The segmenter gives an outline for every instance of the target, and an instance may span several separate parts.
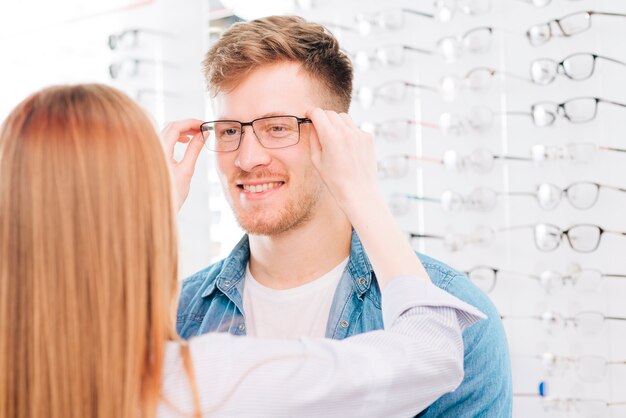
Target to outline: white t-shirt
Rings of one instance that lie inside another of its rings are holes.
[[[312,282],[291,289],[279,290],[269,288],[256,281],[250,272],[248,265],[246,268],[243,299],[247,335],[268,338],[294,338],[302,336],[315,337],[324,337],[334,294],[348,261],[348,257],[330,271]]]

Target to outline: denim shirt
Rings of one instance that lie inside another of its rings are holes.
[[[423,255],[417,254],[434,284],[485,313],[489,319],[477,323],[463,332],[465,377],[460,386],[453,392],[444,395],[418,416],[424,418],[445,417],[462,418],[487,417],[504,418],[512,416],[512,397],[510,364],[507,341],[499,314],[489,299],[463,275],[438,261]],[[228,257],[191,276],[184,281],[180,298],[177,319],[177,330],[184,339],[210,332],[228,332],[234,335],[246,335],[245,316],[243,309],[243,293],[245,269],[250,255],[248,237],[244,236]],[[383,328],[380,291],[369,260],[357,235],[353,230],[349,261],[335,293],[326,330],[326,338],[342,339],[352,335]]]

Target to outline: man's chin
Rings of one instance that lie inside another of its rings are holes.
[[[310,217],[305,215],[306,216],[284,216],[280,218],[268,219],[256,218],[258,219],[245,219],[237,215],[237,221],[239,225],[244,231],[250,235],[271,236],[275,236],[283,234],[289,231],[294,230],[306,223]]]

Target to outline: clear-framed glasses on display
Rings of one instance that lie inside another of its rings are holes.
[[[608,402],[603,400],[595,399],[569,398],[546,397],[542,399],[543,408],[546,413],[567,413],[567,417],[578,418],[607,418],[609,409],[615,406],[626,405],[626,402]]]
[[[566,316],[554,311],[544,311],[540,316],[528,315],[503,315],[502,319],[508,320],[515,319],[538,320],[542,322],[544,328],[550,335],[554,335],[569,328],[586,335],[591,335],[600,334],[606,321],[614,322],[625,323],[626,317],[609,316],[597,311],[582,311],[570,316]]]
[[[406,53],[417,53],[425,55],[432,55],[434,51],[401,44],[392,44],[379,47],[369,52],[365,50],[360,50],[351,55],[357,69],[367,71],[375,64],[379,64],[388,67],[399,67],[405,64],[406,58]]]
[[[573,80],[579,81],[589,79],[594,73],[596,66],[597,60],[603,60],[626,66],[625,62],[599,54],[581,52],[569,55],[559,62],[549,58],[541,58],[533,60],[530,65],[530,76],[533,83],[540,85],[547,85],[553,82],[559,74]]]
[[[551,20],[547,22],[531,26],[527,31],[526,35],[531,45],[538,46],[546,43],[554,37],[569,37],[586,31],[590,29],[592,24],[591,20],[593,15],[603,16],[626,17],[626,14],[594,11],[581,11],[566,15],[560,18]]]
[[[411,202],[420,201],[427,202],[438,203],[445,212],[450,213],[457,213],[465,211],[487,212],[492,210],[496,204],[497,193],[490,189],[486,188],[476,188],[471,193],[464,195],[453,191],[447,190],[442,193],[440,197],[430,197],[411,194],[397,193],[392,194],[390,198],[390,207],[396,215],[401,215],[406,214],[409,210]]]
[[[470,16],[484,15],[491,11],[491,0],[437,0],[434,2],[435,10],[435,17],[442,22],[448,22],[453,19],[456,13],[460,12]]]
[[[548,145],[540,144],[534,145],[530,148],[531,158],[536,164],[541,164],[548,161],[558,161],[556,160],[566,161],[578,164],[590,163],[595,157],[598,152],[609,152],[626,153],[626,149],[612,147],[599,145],[592,143],[580,142],[582,143],[570,143],[563,145]]]
[[[491,68],[485,67],[478,67],[470,70],[463,76],[449,75],[442,77],[439,82],[439,90],[443,97],[451,100],[460,92],[465,89],[477,92],[488,90],[491,86],[494,79],[498,77],[505,78],[512,78],[527,82],[530,82],[527,78]]]
[[[461,172],[469,170],[482,174],[492,170],[496,160],[519,161],[531,162],[532,158],[502,155],[496,155],[486,148],[479,148],[466,155],[461,155],[455,150],[449,150],[445,152],[442,160],[445,167],[451,171],[457,172]]]
[[[405,24],[405,18],[406,14],[414,15],[430,19],[434,19],[435,15],[432,13],[410,9],[402,8],[390,9],[368,14],[359,13],[354,18],[359,31],[362,35],[366,35],[372,32],[373,29],[390,30],[397,30],[403,28]]]
[[[564,188],[561,188],[553,184],[547,183],[542,183],[536,186],[535,192],[506,192],[500,194],[511,196],[527,196],[534,197],[541,208],[545,210],[554,210],[564,198],[569,202],[571,206],[577,209],[585,210],[594,206],[598,199],[600,189],[608,189],[626,193],[626,189],[593,182],[580,181],[571,184]]]
[[[271,149],[275,149],[284,148],[295,145],[300,141],[300,124],[312,123],[310,119],[287,115],[283,116],[274,116],[259,118],[249,122],[243,122],[232,120],[222,120],[206,122],[202,123],[200,127],[201,132],[205,145],[209,150],[217,152],[230,152],[238,149],[244,134],[244,126],[251,126],[253,133],[263,147]]]
[[[378,174],[380,179],[387,179],[402,178],[408,174],[410,164],[417,162],[421,162],[432,163],[441,165],[443,163],[441,159],[404,154],[397,155],[390,155],[378,161]]]
[[[439,125],[444,133],[457,136],[473,132],[478,133],[488,131],[493,125],[495,116],[508,115],[514,115],[529,116],[529,112],[508,111],[502,112],[493,110],[487,106],[483,105],[478,105],[470,108],[465,112],[461,114],[446,112],[442,113],[439,118]]]
[[[373,88],[368,86],[363,86],[357,89],[355,97],[356,101],[361,104],[364,108],[368,108],[372,106],[378,98],[388,104],[394,104],[401,103],[407,96],[407,92],[411,89],[416,89],[437,92],[436,88],[404,81],[390,81]]]
[[[417,121],[410,119],[394,119],[376,123],[366,122],[359,125],[360,129],[371,134],[376,138],[380,138],[390,142],[402,142],[415,137],[415,131],[418,126],[426,128],[437,129],[440,127],[435,123]]]
[[[550,4],[552,0],[517,0],[534,6],[538,8],[546,7]],[[579,1],[581,0],[568,0],[572,2]]]
[[[488,52],[491,48],[492,40],[494,28],[485,26],[471,29],[459,36],[447,36],[438,40],[436,44],[436,51],[448,61],[450,62],[454,61],[460,57],[465,53],[479,54]]]
[[[413,245],[418,240],[425,239],[440,240],[448,251],[454,252],[460,250],[469,245],[478,246],[486,246],[492,243],[494,238],[495,233],[493,229],[487,226],[482,225],[478,225],[469,233],[457,233],[453,231],[450,231],[444,234],[426,234],[410,232],[406,234]]]
[[[530,114],[534,124],[538,127],[544,127],[553,125],[558,117],[564,118],[573,123],[585,123],[591,121],[596,118],[599,104],[605,103],[626,108],[626,104],[600,98],[596,97],[576,97],[560,103],[546,101],[536,103],[532,105]]]
[[[612,234],[624,236],[626,232],[605,229],[597,225],[591,224],[579,224],[563,229],[555,225],[546,223],[538,223],[540,224],[507,227],[499,229],[499,231],[509,231],[523,229],[532,229],[534,234],[535,244],[538,250],[547,252],[556,250],[565,237],[572,249],[577,252],[586,253],[594,252],[598,247],[604,234]]]
[[[605,357],[593,355],[585,355],[574,357],[560,356],[550,352],[546,352],[537,357],[541,362],[546,374],[551,377],[564,377],[568,371],[574,371],[580,380],[589,383],[595,383],[603,381],[607,374],[607,369],[611,366],[626,365],[626,361],[608,361]]]
[[[109,76],[113,79],[129,78],[140,77],[144,73],[146,68],[152,67],[154,70],[156,67],[169,68],[175,68],[176,66],[172,63],[140,58],[126,58],[113,62],[109,66]]]
[[[141,44],[140,39],[142,35],[149,35],[166,38],[173,38],[173,35],[162,31],[144,28],[143,29],[135,28],[127,29],[115,34],[110,34],[108,38],[108,46],[110,50],[127,49],[137,48]]]
[[[597,292],[602,286],[606,279],[626,279],[626,274],[622,274],[604,273],[598,269],[590,268],[582,268],[576,263],[570,263],[567,269],[568,273],[562,273],[552,270],[544,270],[537,274],[525,273],[506,270],[484,265],[476,266],[464,272],[479,288],[487,293],[491,292],[497,284],[499,278],[504,275],[531,279],[537,282],[547,294],[554,294],[569,286],[574,290],[581,293],[588,293]]]

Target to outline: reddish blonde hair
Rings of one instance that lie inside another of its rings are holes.
[[[310,77],[319,83],[326,90],[325,95],[329,103],[336,111],[347,112],[350,104],[352,92],[353,69],[350,59],[339,47],[337,39],[324,27],[318,24],[309,22],[298,16],[271,16],[243,23],[237,23],[223,33],[221,37],[208,51],[203,62],[204,73],[208,88],[212,95],[231,89],[251,71],[263,65],[272,64],[283,61],[298,62]]]
[[[40,417],[55,418],[153,417],[160,397],[165,342],[175,337],[173,309],[177,292],[177,244],[170,175],[159,139],[150,121],[139,107],[121,92],[102,85],[50,87],[27,98],[9,116],[0,129],[0,320],[0,416],[16,418]]]

